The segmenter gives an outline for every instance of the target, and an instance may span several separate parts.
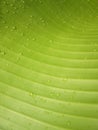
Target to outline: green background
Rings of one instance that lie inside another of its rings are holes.
[[[0,0],[0,130],[98,130],[98,0]]]

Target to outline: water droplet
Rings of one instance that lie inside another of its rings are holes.
[[[66,124],[68,125],[66,126],[68,126],[72,125],[71,124],[70,120],[69,122],[68,120]]]
[[[67,78],[63,78],[63,81],[67,81],[68,79]]]
[[[30,18],[33,18],[33,15],[30,15]]]
[[[43,23],[45,23],[45,21],[41,16],[40,21]]]
[[[39,0],[39,3],[42,4],[42,2],[43,1]]]
[[[27,38],[27,42],[28,41],[31,39]]]
[[[66,2],[66,0],[63,0],[63,2]]]
[[[66,23],[65,19],[64,21],[63,19],[63,23]]]
[[[6,4],[8,2],[4,1],[3,0],[3,4]]]
[[[73,25],[70,27],[73,29],[76,27]]]
[[[50,81],[48,78],[47,82],[49,83]]]
[[[62,79],[65,81],[68,79],[66,78]]]
[[[4,24],[7,22],[4,20],[1,22]]]
[[[30,93],[30,96],[34,95],[32,94],[34,93]]]
[[[32,38],[32,41],[35,41],[36,39],[37,38]]]
[[[9,13],[9,10],[6,10],[6,13]]]
[[[0,51],[1,56],[2,55],[3,55],[7,54],[3,51]]]
[[[24,36],[25,35],[23,31],[21,34],[21,36]]]
[[[7,66],[9,66],[8,62],[6,65]]]
[[[4,27],[7,29],[10,27],[6,26]]]
[[[15,5],[12,3],[9,5],[12,7]]]
[[[54,40],[49,40],[49,43],[52,43],[53,41]]]
[[[11,13],[15,14],[17,12],[14,11]]]
[[[17,7],[14,7],[14,10],[17,10]]]
[[[21,56],[22,54],[22,52],[21,52],[17,55]]]
[[[17,59],[17,63],[20,59],[22,54],[21,52],[19,53],[18,54]]]
[[[55,94],[57,95],[58,98],[60,95],[60,93]]]
[[[26,1],[22,0],[23,5],[25,2]]]
[[[16,26],[13,26],[12,28],[12,32],[13,31],[17,29]]]

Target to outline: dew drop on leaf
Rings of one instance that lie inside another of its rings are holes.
[[[6,10],[6,13],[9,13],[9,10]]]
[[[21,34],[21,36],[24,36],[25,35],[23,31]]]
[[[6,29],[10,28],[8,27],[10,26],[5,26]]]
[[[49,83],[50,81],[48,78],[47,82]]]
[[[67,81],[67,78],[63,78],[63,81]]]
[[[9,5],[12,7],[15,5],[12,3]]]
[[[16,26],[13,26],[12,28],[12,32],[13,31],[17,29]]]
[[[43,23],[46,21],[41,17],[40,16],[40,21]]]
[[[28,41],[31,39],[27,38],[27,42]]]
[[[68,122],[66,123],[68,127],[72,124],[71,123],[70,121],[66,121]]]
[[[4,20],[1,22],[4,24],[7,22]]]
[[[17,7],[14,7],[14,10],[17,10]]]
[[[49,43],[52,43],[53,41],[54,40],[49,40]]]
[[[57,95],[58,98],[60,95],[60,93],[55,94]]]
[[[32,14],[31,16],[30,14],[30,18],[33,18]]]
[[[17,12],[14,11],[11,13],[15,14]]]
[[[2,55],[5,55],[7,53],[3,51],[0,51],[1,56]]]
[[[6,65],[7,66],[9,66],[8,62]]]
[[[18,54],[16,61],[17,59],[17,63],[19,61],[22,54],[21,52],[19,53]]]
[[[32,38],[32,41],[35,41],[36,39],[37,38]]]
[[[31,96],[34,94],[32,93],[28,94]]]
[[[68,80],[68,78],[66,77],[64,78],[63,79],[64,82]]]
[[[39,0],[39,3],[42,4],[42,0]]]
[[[22,0],[23,5],[25,2],[26,1]]]
[[[6,5],[8,3],[5,1],[3,1],[3,4]]]

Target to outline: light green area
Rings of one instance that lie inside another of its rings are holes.
[[[98,130],[98,0],[0,0],[0,130]]]

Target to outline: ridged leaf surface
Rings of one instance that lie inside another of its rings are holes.
[[[98,1],[96,0],[0,0],[0,130],[98,130]]]

